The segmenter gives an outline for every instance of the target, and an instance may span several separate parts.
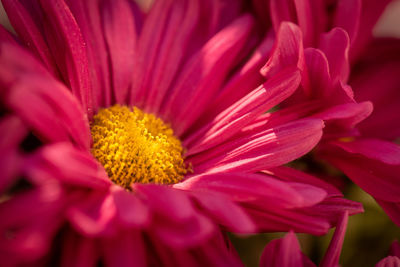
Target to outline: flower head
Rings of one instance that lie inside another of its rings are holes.
[[[219,229],[243,233],[259,231],[294,231],[322,234],[338,223],[344,211],[353,214],[363,211],[359,204],[344,199],[338,190],[321,179],[281,166],[309,152],[321,139],[325,116],[302,116],[302,110],[285,103],[278,112],[265,112],[286,101],[301,96],[307,84],[300,28],[291,23],[283,23],[275,39],[274,34],[259,32],[253,16],[241,1],[180,1],[159,0],[146,15],[130,0],[106,1],[43,0],[30,3],[14,0],[4,0],[4,5],[23,46],[1,28],[0,34],[0,80],[2,100],[8,112],[0,125],[14,133],[12,146],[0,146],[11,163],[9,172],[0,185],[4,197],[0,204],[0,216],[8,218],[0,223],[1,245],[7,246],[10,264],[29,263],[50,264],[58,260],[67,266],[72,255],[78,255],[75,262],[90,266],[100,261],[110,265],[196,265],[235,266],[241,264]],[[20,151],[19,144],[28,131],[39,141],[39,148],[29,153]],[[22,180],[29,185],[25,190],[15,192],[10,185]],[[336,86],[345,74],[340,68],[331,77]],[[343,32],[339,30],[326,38],[343,37]]]

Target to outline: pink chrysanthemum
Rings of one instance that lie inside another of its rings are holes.
[[[289,104],[282,105],[278,113],[266,112],[290,97],[298,98],[304,88],[318,90],[314,83],[324,72],[310,75],[305,71],[301,32],[293,23],[282,23],[275,37],[272,30],[264,35],[243,3],[236,1],[156,1],[148,14],[143,14],[130,0],[106,1],[33,1],[2,0],[19,39],[0,29],[0,91],[6,114],[2,118],[0,130],[7,133],[0,143],[2,169],[5,174],[0,181],[0,191],[3,195],[0,204],[0,258],[8,265],[26,264],[95,265],[100,261],[109,266],[157,265],[176,266],[235,266],[241,264],[219,229],[243,233],[259,231],[294,231],[321,234],[337,224],[344,211],[353,214],[362,210],[359,204],[344,199],[336,188],[312,176],[281,166],[309,152],[320,140],[325,120],[338,119],[329,109],[324,116],[307,117]],[[38,142],[39,148],[27,153],[20,150],[33,142],[22,141],[26,136]],[[328,38],[344,35],[340,30],[328,36],[325,45],[327,55],[334,52]],[[331,78],[337,83],[346,68],[338,66]]]
[[[286,41],[281,42],[281,50],[274,53],[278,67],[282,66],[281,61],[295,62],[302,71],[302,90],[297,90],[295,94],[280,104],[296,111],[287,116],[285,109],[272,115],[277,117],[281,116],[288,121],[308,116],[323,119],[325,123],[324,135],[316,151],[317,159],[324,159],[341,170],[360,187],[373,196],[396,224],[400,226],[400,147],[397,140],[400,136],[399,119],[399,78],[397,74],[400,69],[399,59],[400,43],[398,39],[389,38],[373,39],[372,28],[390,1],[329,1],[325,3],[320,2],[271,0],[270,5],[271,21],[273,26],[282,36],[286,38],[282,25],[282,21],[291,21],[299,25],[295,29],[297,38],[293,40],[289,50]],[[276,70],[276,65],[267,65],[262,69],[265,76]],[[268,16],[264,13],[260,18],[267,18],[264,24],[268,26]],[[309,16],[318,9],[317,16]],[[265,1],[254,1],[261,6]]]
[[[316,265],[305,255],[301,251],[297,238],[293,232],[289,232],[285,237],[271,241],[264,249],[263,253],[260,260],[260,267],[315,267]],[[331,267],[338,266],[340,254],[342,247],[346,230],[348,218],[348,214],[344,213],[336,229],[326,253],[319,266],[324,267]]]

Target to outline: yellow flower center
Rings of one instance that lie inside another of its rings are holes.
[[[93,121],[91,125],[91,132],[93,140],[93,146],[91,152],[104,167],[113,182],[129,190],[132,183],[146,183],[169,184],[176,183],[180,181],[188,171],[183,158],[183,149],[180,140],[174,136],[173,130],[159,118],[151,114],[145,113],[134,106],[132,110],[125,106],[115,105],[108,108],[100,109],[98,113],[93,117]]]

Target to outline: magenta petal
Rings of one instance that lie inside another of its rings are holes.
[[[325,54],[321,50],[313,48],[308,48],[304,50],[305,58],[309,76],[310,82],[310,87],[313,91],[311,93],[312,96],[317,98],[329,97],[332,93],[331,76],[330,76],[328,60]]]
[[[213,121],[189,137],[184,141],[184,145],[188,148],[187,156],[203,151],[218,144],[222,143],[227,140],[258,116],[281,102],[292,94],[297,88],[300,82],[300,76],[298,70],[289,68],[281,72],[277,75],[270,79],[263,85],[251,92],[222,112],[215,117]]]
[[[248,15],[243,15],[237,19],[217,34],[204,45],[202,49],[191,58],[184,67],[183,71],[177,80],[173,90],[163,106],[162,114],[167,118],[167,121],[171,121],[178,136],[185,132],[206,108],[208,103],[214,96],[221,86],[237,60],[240,53],[245,46],[254,24],[252,17]]]
[[[279,27],[281,27],[282,22],[287,21],[296,23],[296,15],[294,11],[295,11],[294,1],[290,0],[271,0],[270,3],[270,14],[273,26],[274,26],[275,32],[279,32]],[[267,14],[263,14],[263,16],[267,16]]]
[[[348,221],[348,214],[349,213],[345,212],[340,220],[338,226],[337,224],[336,229],[328,248],[326,253],[321,263],[320,264],[321,267],[334,267],[338,266],[340,254],[341,252]]]
[[[277,34],[275,46],[268,61],[260,71],[266,78],[271,78],[279,72],[288,67],[296,67],[302,71],[302,84],[307,88],[309,87],[308,84],[307,76],[305,72],[305,63],[303,47],[302,34],[300,28],[296,25],[292,23],[287,22],[283,22],[280,26],[279,30]]]
[[[204,154],[205,158],[202,163],[193,164],[196,172],[242,172],[251,172],[258,171],[284,164],[305,154],[311,150],[319,141],[322,135],[323,121],[314,119],[303,119],[276,127],[252,136],[243,137],[238,140],[233,140],[213,149],[212,153]],[[199,161],[195,156],[192,162]]]
[[[30,175],[35,179],[41,180],[45,178],[55,179],[63,183],[70,185],[93,188],[101,190],[107,190],[111,183],[103,167],[94,159],[92,155],[85,151],[78,150],[67,143],[61,143],[59,144],[46,146],[37,153],[33,159],[32,169],[30,171]]]
[[[350,43],[348,34],[343,29],[339,28],[334,28],[329,32],[325,34],[321,35],[320,46],[319,48],[324,52],[328,60],[330,69],[330,74],[333,82],[339,81],[346,82],[350,73],[350,69],[348,55]]]
[[[62,245],[63,245],[62,249],[60,262],[62,267],[73,267],[94,266],[101,256],[96,251],[96,244],[95,239],[84,237],[79,235],[73,231],[69,231],[65,234],[65,238]]]
[[[400,62],[398,58],[394,56],[400,48],[400,41],[396,39],[377,39],[369,48],[366,53],[364,60],[360,61],[358,66],[352,74],[351,84],[356,94],[357,101],[372,101],[374,106],[374,111],[369,118],[361,123],[358,127],[365,136],[382,138],[390,140],[395,140],[400,134],[400,125],[397,123],[400,119],[400,106],[397,101],[400,98],[399,81]]]
[[[104,33],[107,44],[108,52],[111,63],[111,75],[113,83],[113,91],[116,103],[123,104],[127,103],[128,94],[132,80],[132,75],[134,71],[134,61],[135,57],[134,53],[137,40],[137,31],[135,28],[135,20],[130,1],[122,0],[104,1],[104,6],[102,7],[103,15],[103,21]]]
[[[90,78],[93,90],[93,99],[94,113],[100,107],[110,106],[112,104],[111,79],[108,53],[105,40],[104,39],[104,34],[102,26],[102,20],[100,12],[100,0],[90,1],[81,1],[67,0],[67,3],[77,22],[85,40],[87,53]]]
[[[124,232],[117,236],[109,239],[105,239],[102,243],[102,248],[104,255],[104,259],[106,266],[113,267],[129,267],[133,266],[142,267],[148,266],[146,263],[146,252],[145,243],[142,236],[140,232],[128,231],[130,232]]]
[[[291,230],[285,237],[271,241],[265,248],[261,256],[260,263],[260,267],[316,267],[306,256],[302,254],[298,241],[294,233]]]
[[[92,237],[99,236],[106,236],[114,234],[115,230],[112,226],[115,220],[116,208],[112,196],[107,194],[103,192],[98,192],[85,196],[84,201],[80,201],[80,203],[76,203],[74,206],[70,207],[67,213],[67,217],[75,229],[79,232],[86,236]]]
[[[334,144],[340,147],[350,153],[357,153],[369,158],[372,159],[378,160],[384,163],[392,165],[400,165],[400,146],[390,142],[384,141],[377,139],[357,139],[350,142],[335,142]]]
[[[166,217],[170,217],[172,220],[176,220],[177,222],[181,220],[186,220],[191,217],[195,214],[194,208],[190,200],[188,195],[180,190],[169,187],[163,185],[149,184],[137,184],[137,183],[132,186],[133,190],[137,192],[145,197],[146,201],[151,208],[155,211],[161,214]]]
[[[262,202],[262,205],[283,208],[289,208],[310,206],[323,200],[326,196],[326,192],[316,187],[303,184],[293,183],[287,183],[263,174],[251,174],[227,173],[225,174],[215,174],[203,175],[192,177],[179,184],[174,185],[177,188],[198,192],[205,191],[214,192],[225,195],[225,197],[238,202],[250,202],[257,201]]]
[[[24,42],[41,60],[52,74],[57,75],[57,69],[54,61],[52,57],[45,38],[44,38],[42,25],[40,23],[43,15],[39,8],[34,4],[28,2],[30,1],[12,0],[3,0],[2,3],[6,11],[12,25],[15,30]]]
[[[400,184],[398,181],[398,174],[400,171],[400,165],[393,165],[374,159],[377,157],[371,158],[367,157],[360,153],[352,153],[342,149],[341,146],[347,147],[344,143],[339,146],[332,144],[335,146],[328,146],[328,145],[321,150],[321,156],[326,159],[342,171],[351,179],[364,190],[370,194],[375,198],[391,202],[400,202]],[[366,153],[366,148],[362,148],[363,153]]]
[[[313,11],[312,8],[313,4],[312,2],[314,1],[306,0],[294,0],[297,16],[297,22],[301,29],[304,37],[304,44],[305,46],[309,46],[313,44],[314,40],[314,28],[319,26],[315,26],[316,22],[314,17],[319,17],[313,15]]]
[[[201,244],[211,237],[215,232],[216,229],[215,226],[210,219],[199,213],[194,213],[193,216],[184,220],[174,221],[176,220],[169,220],[169,218],[158,218],[163,221],[158,223],[154,226],[154,232],[166,245],[177,248],[188,248],[196,246]]]
[[[93,109],[92,88],[90,83],[89,74],[87,53],[83,37],[79,27],[69,8],[63,0],[49,1],[45,1],[41,1],[42,10],[46,13],[46,18],[49,20],[46,25],[54,36],[53,37],[51,45],[53,55],[56,60],[58,66],[71,88],[73,93],[80,101],[89,118],[93,115],[94,111]]]
[[[374,266],[376,267],[400,267],[400,258],[396,256],[388,256],[380,261]]]
[[[399,241],[395,240],[392,244],[390,248],[390,255],[396,256],[400,258],[400,245]]]
[[[120,221],[123,225],[130,226],[141,226],[149,224],[149,218],[150,214],[148,207],[136,196],[131,192],[129,192],[118,186],[112,186],[111,191],[114,201],[116,207],[117,215]]]
[[[363,31],[366,29],[360,29],[360,21],[362,2],[361,0],[339,0],[336,9],[334,20],[334,25],[338,27],[343,28],[349,35],[351,43],[355,40],[359,31]],[[364,27],[364,25],[361,26]]]
[[[371,102],[362,102],[360,103],[348,103],[334,106],[327,108],[322,111],[318,113],[313,114],[312,117],[319,118],[326,121],[327,125],[331,124],[335,127],[353,128],[353,127],[366,118],[372,113],[373,107]]]
[[[26,121],[30,124],[30,126],[38,137],[47,142],[73,141],[79,147],[85,149],[89,149],[91,140],[89,127],[87,118],[78,102],[63,85],[55,81],[40,77],[39,75],[23,75],[20,79],[13,87],[7,100],[10,107]]]
[[[165,22],[164,36],[163,36],[157,51],[154,52],[159,55],[153,58],[153,65],[144,67],[150,67],[146,73],[146,79],[138,78],[143,80],[141,85],[141,90],[146,91],[146,95],[144,100],[145,104],[145,109],[154,112],[158,112],[165,97],[168,97],[168,90],[171,86],[175,77],[179,72],[187,57],[190,56],[191,49],[193,44],[197,45],[201,44],[197,31],[207,29],[207,22],[199,23],[201,14],[202,5],[206,5],[207,1],[192,0],[194,1],[187,1],[185,6],[178,2],[172,1],[171,10],[162,10],[159,12],[170,12],[169,22]],[[140,49],[148,49],[154,38],[154,28],[144,28],[143,36],[140,40]],[[148,20],[151,21],[156,19],[157,23],[161,15],[156,16],[151,10]],[[211,9],[207,11],[213,12]],[[143,62],[145,65],[147,62]]]
[[[212,217],[214,221],[231,231],[238,233],[252,233],[256,231],[254,224],[242,208],[234,203],[226,197],[211,193],[202,192],[200,193],[194,194],[195,197],[205,211]]]
[[[352,41],[351,50],[350,56],[352,61],[358,57],[364,51],[365,47],[372,38],[372,32],[373,28],[385,9],[385,8],[392,0],[383,0],[379,1],[373,0],[363,0],[361,9],[360,26],[355,39]],[[351,17],[358,14],[352,13]],[[350,30],[347,27],[346,30]]]
[[[251,57],[242,68],[235,73],[221,90],[218,94],[211,107],[206,110],[206,114],[202,115],[200,121],[212,120],[216,115],[237,101],[256,88],[261,84],[265,82],[265,78],[261,75],[259,71],[266,61],[267,61],[275,40],[272,31],[269,31],[260,45],[256,48]]]
[[[264,172],[269,175],[273,175],[284,181],[300,183],[311,185],[318,187],[324,190],[331,196],[339,196],[339,197],[343,196],[341,192],[335,187],[322,179],[318,179],[318,178],[310,175],[310,174],[291,168],[283,166],[278,167],[274,168],[268,170]]]
[[[16,180],[21,167],[21,161],[18,154],[19,146],[23,139],[27,134],[27,130],[20,119],[14,116],[9,115],[3,117],[0,121],[0,133],[2,133],[0,140],[0,168],[1,172],[0,185],[0,194]]]

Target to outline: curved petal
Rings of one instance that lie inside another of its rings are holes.
[[[328,248],[320,265],[322,267],[334,267],[338,266],[340,254],[341,252],[343,243],[348,221],[348,214],[349,213],[345,212],[344,213],[340,219],[339,223],[336,227],[336,229],[333,236]]]
[[[31,1],[21,0],[3,0],[2,3],[6,11],[12,25],[15,30],[28,48],[32,50],[44,64],[51,73],[57,76],[58,74],[58,70],[49,48],[44,34],[43,17],[44,15],[40,8]]]
[[[305,119],[286,124],[261,132],[252,136],[246,136],[237,140],[232,140],[214,148],[210,151],[198,155],[188,160],[193,162],[194,170],[196,173],[203,172],[252,172],[259,171],[284,164],[305,154],[311,150],[319,141],[322,135],[323,121],[316,119]]]
[[[134,71],[135,59],[135,50],[138,36],[138,31],[134,16],[138,14],[137,9],[134,8],[134,2],[123,0],[114,0],[112,1],[103,1],[102,12],[103,18],[102,23],[104,30],[104,34],[107,45],[107,50],[111,63],[110,68],[113,85],[113,95],[116,103],[123,104],[127,104],[129,90],[131,87],[132,79],[132,75]]]
[[[267,246],[265,247],[260,259],[260,267],[315,267],[316,265],[314,264],[301,252],[299,243],[294,233],[292,231],[287,234],[283,238],[274,240],[267,244]]]
[[[6,100],[8,106],[16,112],[23,120],[27,122],[35,133],[45,142],[59,142],[63,141],[75,143],[79,148],[89,150],[91,139],[88,121],[86,115],[77,101],[63,85],[53,80],[35,75],[23,75],[17,82],[12,85],[12,89]]]
[[[393,155],[397,157],[397,150],[391,150],[383,151],[377,147],[378,155],[370,155],[374,152],[368,150],[372,147],[362,147],[360,148],[356,145],[347,147],[346,142],[338,143],[339,142],[334,142],[321,148],[321,156],[341,170],[351,179],[364,190],[375,198],[391,202],[400,202],[400,184],[398,180],[398,174],[400,171],[400,165],[387,164],[386,161],[393,163],[398,161],[398,158],[393,158],[390,156],[394,151]],[[356,150],[358,147],[360,151]]]
[[[51,1],[41,0],[41,7],[46,15],[46,22],[43,24],[46,30],[46,36],[48,40],[51,51],[59,69],[68,85],[70,86],[73,93],[80,101],[89,118],[91,118],[94,112],[92,93],[93,88],[90,82],[88,60],[86,46],[80,29],[74,17],[66,3],[62,0]]]
[[[330,73],[333,83],[340,81],[344,83],[346,82],[349,76],[350,70],[348,55],[349,51],[350,43],[349,37],[347,32],[340,28],[334,28],[329,32],[321,35],[319,48],[324,52],[328,60]]]
[[[186,64],[183,71],[177,80],[173,90],[169,96],[165,100],[161,114],[169,121],[171,121],[178,136],[185,132],[206,108],[209,101],[213,98],[214,94],[218,91],[237,60],[242,50],[247,42],[254,25],[254,21],[250,15],[247,14],[240,17],[218,33],[203,46],[201,50],[194,55]]]
[[[215,117],[214,120],[195,133],[184,140],[184,146],[188,148],[187,156],[195,154],[208,149],[214,146],[222,143],[234,135],[258,116],[277,105],[292,94],[297,88],[300,82],[300,76],[298,70],[289,68],[281,72],[277,75],[269,80],[263,85],[249,93],[245,96]]]

